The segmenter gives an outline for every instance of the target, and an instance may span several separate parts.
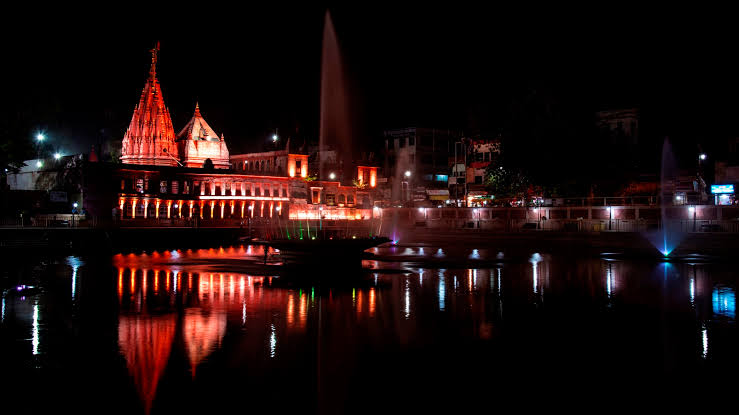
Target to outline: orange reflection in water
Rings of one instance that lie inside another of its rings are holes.
[[[119,319],[118,336],[120,349],[126,361],[128,370],[134,382],[147,414],[149,413],[156,393],[158,383],[165,369],[170,353],[175,333],[176,323],[174,315],[154,316],[131,316],[121,315]]]
[[[227,317],[225,312],[215,312],[207,313],[197,309],[188,309],[184,317],[183,324],[183,335],[187,353],[191,366],[191,373],[194,379],[196,368],[208,355],[221,346],[221,342],[225,334]]]

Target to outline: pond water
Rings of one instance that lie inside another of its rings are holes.
[[[4,405],[32,413],[54,410],[113,413],[186,413],[224,410],[323,413],[354,413],[491,409],[513,402],[522,409],[621,404],[637,396],[659,406],[707,400],[699,395],[675,395],[676,391],[711,391],[712,402],[722,402],[720,391],[734,389],[739,360],[735,302],[737,276],[731,263],[678,264],[551,256],[542,252],[484,269],[425,269],[422,262],[374,262],[371,269],[339,284],[304,284],[279,277],[238,272],[235,262],[263,259],[262,247],[240,246],[214,249],[162,251],[99,257],[53,256],[4,259],[0,362],[5,380],[1,389]],[[419,255],[418,248],[398,248],[397,255]],[[672,388],[671,399],[655,392],[657,386]],[[438,247],[424,247],[422,254],[437,255]],[[473,255],[498,255],[482,250]]]

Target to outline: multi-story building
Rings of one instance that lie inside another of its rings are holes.
[[[429,193],[430,189],[435,200],[444,195],[438,195],[438,190],[448,190],[449,165],[448,160],[450,156],[454,154],[455,143],[459,141],[461,134],[455,131],[429,128],[411,127],[402,129],[388,130],[384,132],[385,150],[385,158],[383,172],[388,181],[387,186],[391,189],[391,201],[402,203],[424,202],[430,200]]]
[[[194,116],[186,126],[176,135],[156,77],[157,48],[152,50],[152,63],[147,81],[124,138],[121,159],[123,166],[113,170],[117,215],[122,219],[177,218],[199,218],[205,220],[239,219],[249,217],[300,219],[324,217],[334,219],[369,219],[371,214],[373,190],[376,186],[377,167],[361,166],[357,172],[358,185],[347,185],[333,179],[325,181],[308,180],[309,156],[291,149],[288,142],[285,149],[259,153],[229,155],[224,136],[219,137],[204,119],[197,104]]]

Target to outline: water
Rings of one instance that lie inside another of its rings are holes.
[[[733,389],[737,367],[736,278],[732,264],[678,264],[558,257],[535,251],[495,267],[480,269],[433,269],[414,262],[419,256],[458,255],[448,247],[391,247],[378,249],[410,261],[364,264],[377,269],[340,286],[290,285],[280,277],[239,272],[235,265],[245,257],[256,263],[263,254],[260,247],[239,246],[202,250],[153,252],[102,257],[51,257],[3,262],[2,287],[12,288],[22,284],[41,287],[41,291],[3,295],[0,344],[4,383],[0,393],[7,404],[34,412],[63,408],[82,412],[129,413],[185,413],[227,410],[316,413],[427,411],[491,408],[510,403],[529,409],[539,406],[573,409],[632,402],[637,396],[657,405],[722,402],[722,388]],[[484,258],[499,257],[499,251],[480,249],[473,253]],[[665,385],[673,391],[670,399],[657,391]],[[682,397],[676,392],[685,388],[693,393]]]
[[[346,183],[351,178],[353,173],[350,169],[352,157],[352,135],[349,100],[340,48],[330,13],[325,13],[321,65],[321,88],[319,146],[321,151],[319,163],[321,180],[329,180],[329,175],[332,171],[337,174],[337,180]],[[328,153],[327,148],[336,151],[335,159]]]
[[[659,252],[666,257],[667,257],[678,247],[684,236],[679,223],[668,217],[667,209],[672,203],[673,192],[675,188],[674,184],[678,174],[677,163],[668,138],[664,139],[662,150],[660,176],[661,208],[661,218],[660,229],[648,235],[648,238]]]

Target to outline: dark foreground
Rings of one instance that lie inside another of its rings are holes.
[[[570,253],[503,252],[511,260],[483,268],[431,269],[421,259],[430,251],[437,255],[439,247],[400,247],[377,250],[384,256],[414,259],[389,263],[366,261],[377,272],[355,272],[342,284],[302,283],[300,279],[271,276],[269,272],[246,273],[237,266],[246,257],[257,263],[263,256],[262,247],[237,246],[220,249],[160,251],[110,256],[82,256],[4,257],[0,283],[4,290],[0,335],[3,409],[32,413],[212,413],[229,409],[240,412],[346,413],[455,412],[473,408],[487,412],[502,411],[512,404],[515,411],[552,410],[599,412],[610,409],[643,410],[731,407],[739,369],[739,341],[735,319],[736,267],[730,263],[674,264],[640,260],[611,261]],[[39,286],[39,291],[11,291],[20,284]],[[481,249],[469,255],[498,255]]]

